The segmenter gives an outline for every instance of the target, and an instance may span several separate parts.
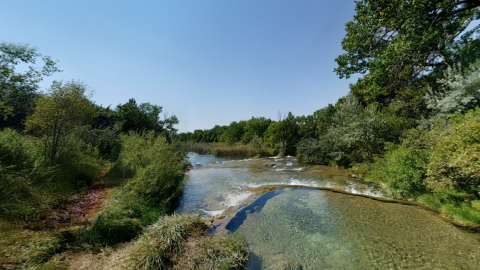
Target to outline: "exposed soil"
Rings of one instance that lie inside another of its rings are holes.
[[[58,203],[55,207],[45,209],[34,216],[27,218],[25,228],[35,230],[58,229],[71,226],[88,225],[94,216],[102,207],[105,201],[114,190],[111,188],[106,188],[101,185],[92,185],[86,192],[78,193],[71,197],[69,200]]]

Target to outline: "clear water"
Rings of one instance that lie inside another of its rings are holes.
[[[293,159],[273,160],[227,160],[210,156],[192,155],[192,163],[201,163],[189,175],[185,188],[185,193],[178,210],[184,212],[197,211],[207,216],[223,214],[214,223],[214,233],[236,232],[245,236],[249,246],[250,256],[249,269],[480,269],[480,239],[478,235],[455,227],[431,212],[419,207],[385,202],[367,198],[318,189],[324,187],[382,198],[390,198],[377,188],[345,176],[345,171],[322,166],[310,166],[296,163]]]

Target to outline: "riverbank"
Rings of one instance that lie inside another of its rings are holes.
[[[392,195],[395,199],[412,202],[425,208],[440,214],[443,218],[456,226],[480,232],[480,200],[476,200],[472,195],[459,192],[452,189],[448,190],[424,190],[424,192],[414,197],[400,196],[398,190],[392,191],[391,184],[378,177],[378,173],[374,172],[372,164],[357,164],[348,170],[348,176],[357,179],[364,181],[367,183],[373,183],[386,192]]]
[[[209,224],[198,215],[177,215],[172,212],[183,192],[185,161],[186,152],[182,144],[165,144],[163,138],[148,134],[130,134],[122,139],[122,149],[116,162],[102,170],[103,174],[88,188],[56,204],[27,216],[26,220],[7,221],[2,219],[0,234],[0,268],[5,269],[149,269],[195,269],[205,267],[212,269],[244,269],[248,256],[244,239],[236,236],[230,236],[214,239],[205,233]]]

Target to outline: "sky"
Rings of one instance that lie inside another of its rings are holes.
[[[279,111],[283,114],[308,115],[349,93],[349,84],[355,82],[359,76],[353,76],[350,80],[339,79],[333,70],[336,66],[335,58],[342,53],[341,41],[345,35],[345,24],[353,18],[355,4],[353,0],[296,0],[155,0],[124,1],[88,0],[81,1],[25,0],[2,0],[0,12],[0,42],[23,43],[37,48],[39,52],[56,60],[62,72],[46,78],[40,85],[45,92],[53,80],[80,80],[87,84],[93,93],[92,99],[96,104],[114,107],[133,98],[139,103],[148,102],[162,106],[165,112],[176,115],[181,120],[177,127],[181,133],[198,129],[209,129],[217,125],[227,125],[232,122],[262,116],[276,120]]]

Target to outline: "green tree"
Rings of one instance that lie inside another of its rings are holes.
[[[126,104],[119,104],[116,108],[116,120],[122,124],[122,131],[126,133],[130,131],[136,131],[136,132],[153,130],[158,134],[164,134],[167,138],[175,134],[177,130],[174,127],[179,121],[175,115],[169,116],[165,114],[163,119],[161,119],[160,115],[164,109],[160,106],[151,104],[147,102],[137,105],[135,99],[130,99]]]
[[[242,138],[242,143],[246,144],[250,142],[255,136],[262,137],[267,129],[271,122],[271,119],[268,119],[264,117],[252,117],[252,118],[246,121],[245,130],[245,132]]]
[[[27,45],[2,42],[0,45],[0,127],[13,127],[19,129],[23,127],[23,122],[27,116],[33,111],[34,102],[38,94],[38,84],[44,77],[59,71],[56,62],[49,57],[41,54],[34,48]],[[43,62],[42,66],[34,66],[39,62]]]
[[[35,109],[32,115],[27,118],[26,125],[26,130],[38,135],[42,138],[46,148],[48,156],[52,159],[58,158],[59,154],[65,151],[74,144],[77,139],[75,135],[83,128],[91,124],[95,113],[95,107],[85,94],[87,87],[84,83],[77,81],[68,81],[64,83],[60,81],[54,81],[48,93],[37,100]]]
[[[375,155],[383,152],[385,142],[392,141],[400,135],[394,133],[390,123],[395,121],[388,121],[386,115],[381,113],[378,109],[371,105],[365,109],[351,93],[343,101],[335,113],[332,118],[332,124],[327,133],[321,137],[324,145],[330,145],[331,151],[329,155],[338,165],[345,166],[349,166],[353,162],[364,162],[372,159]]]
[[[231,145],[236,142],[239,142],[243,136],[245,131],[246,121],[240,121],[238,122],[234,121],[230,123],[230,124],[223,135],[224,137],[224,141],[229,145]]]
[[[461,67],[457,66],[447,68],[445,72],[444,78],[439,80],[439,82],[443,87],[443,91],[432,91],[427,95],[428,105],[434,112],[437,117],[448,117],[456,114],[460,114],[477,107],[480,105],[480,61],[477,61],[462,73]]]
[[[480,2],[475,0],[421,0],[415,1],[393,0],[361,0],[356,2],[356,13],[353,20],[346,24],[347,35],[342,42],[342,47],[347,52],[335,58],[338,66],[335,70],[341,78],[347,78],[356,73],[367,74],[357,82],[356,87],[352,88],[357,96],[361,96],[367,103],[378,102],[387,104],[395,100],[398,92],[405,89],[416,91],[415,81],[427,74],[434,74],[459,61],[471,61],[471,57],[466,55],[480,54],[480,43],[478,38],[474,38],[479,27],[462,34],[472,21],[480,18]]]

